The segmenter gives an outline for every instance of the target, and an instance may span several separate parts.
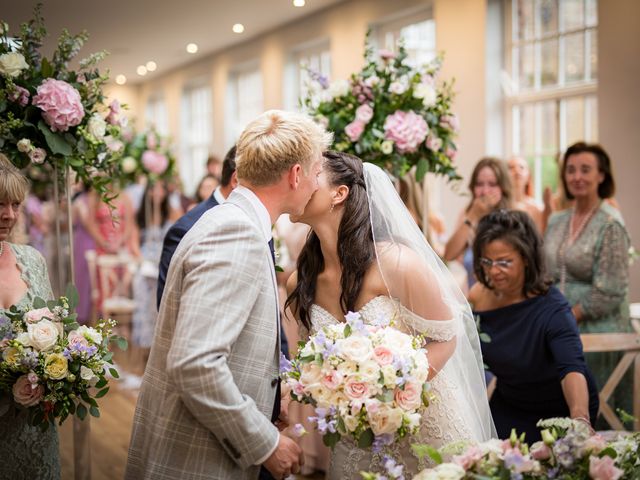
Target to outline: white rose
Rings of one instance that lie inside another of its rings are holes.
[[[359,422],[357,417],[350,415],[346,415],[342,417],[346,428],[348,432],[353,432],[357,429],[358,425]]]
[[[368,360],[363,362],[360,362],[359,367],[359,372],[361,376],[368,380],[375,383],[378,379],[380,374],[380,367],[376,361],[372,360]]]
[[[392,408],[383,404],[374,412],[368,412],[367,415],[374,434],[379,435],[387,433],[391,434],[395,433],[402,424],[403,412],[400,408]]]
[[[20,152],[24,153],[28,153],[35,148],[33,146],[29,139],[24,138],[17,142],[17,147]]]
[[[83,380],[90,381],[95,375],[92,369],[89,368],[83,365],[82,365],[80,369],[80,375]]]
[[[82,325],[77,330],[78,333],[95,344],[98,345],[102,343],[102,335],[93,328]]]
[[[94,113],[90,118],[87,125],[88,132],[95,138],[99,140],[103,139],[106,133],[106,123],[100,114]]]
[[[411,372],[415,380],[420,383],[424,383],[427,379],[429,371],[429,363],[425,352],[420,352],[414,356],[415,365]]]
[[[56,344],[59,335],[57,326],[49,320],[44,319],[35,324],[28,324],[27,327],[29,336],[29,340],[32,347],[39,351],[46,351],[52,348]]]
[[[332,98],[340,97],[347,95],[350,89],[350,85],[348,80],[338,80],[331,82],[328,91]]]
[[[390,84],[389,89],[390,92],[400,95],[404,94],[408,90],[409,86],[409,81],[406,76],[402,76]]]
[[[356,373],[357,369],[357,363],[353,361],[347,361],[340,363],[337,367],[337,371],[343,376],[349,376]]]
[[[20,75],[21,71],[29,66],[26,62],[24,57],[22,54],[15,52],[11,52],[0,55],[0,73],[1,73],[8,77],[14,78]]]
[[[326,387],[320,383],[314,383],[309,385],[305,388],[306,392],[316,401],[318,407],[322,408],[326,408],[332,405],[333,396],[333,392]]]
[[[301,370],[301,374],[300,381],[303,385],[308,386],[321,382],[323,375],[321,368],[321,366],[314,362],[310,363],[302,364]]]
[[[353,335],[337,342],[338,352],[349,360],[362,362],[371,358],[373,349],[370,339],[360,336]]]
[[[450,463],[443,463],[434,468],[425,469],[412,478],[415,480],[459,480],[464,478],[465,473],[464,469],[456,464]]]
[[[391,351],[396,352],[402,352],[409,351],[413,349],[412,342],[412,338],[408,335],[401,332],[393,328],[386,328],[383,333],[383,345],[390,349]]]
[[[433,86],[426,83],[421,83],[414,86],[413,96],[423,100],[423,106],[428,107],[435,105],[437,98],[437,94],[435,89]]]
[[[396,386],[396,382],[397,376],[395,367],[392,365],[386,365],[381,368],[384,380],[384,385],[389,388],[392,388]]]
[[[123,172],[128,174],[132,173],[136,170],[137,166],[137,162],[132,156],[128,156],[122,159],[122,168]]]
[[[16,338],[16,340],[24,346],[29,347],[27,346],[31,346],[30,337],[28,333],[26,332],[21,332]]]

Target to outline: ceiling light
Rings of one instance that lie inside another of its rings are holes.
[[[232,30],[235,33],[243,33],[245,28],[243,24],[237,23],[233,25]]]
[[[125,84],[127,80],[125,75],[120,74],[116,76],[115,80],[118,85],[123,85]]]
[[[189,43],[186,47],[187,52],[193,54],[197,52],[198,50],[198,46],[194,43]]]
[[[147,74],[147,68],[143,65],[141,65],[137,67],[137,71],[136,69],[138,75],[143,76]]]
[[[293,0],[293,3],[294,7],[301,7],[305,6],[305,0]]]
[[[157,68],[157,64],[153,61],[148,61],[146,64],[146,68],[148,72],[152,72],[156,70]]]

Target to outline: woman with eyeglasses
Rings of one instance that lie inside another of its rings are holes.
[[[540,419],[554,417],[570,417],[582,421],[591,426],[596,419],[599,403],[595,382],[585,363],[580,337],[570,305],[557,288],[547,279],[541,238],[532,220],[526,213],[519,211],[496,210],[484,217],[479,223],[473,247],[475,274],[478,282],[469,293],[480,331],[489,335],[489,341],[481,344],[484,362],[497,378],[497,385],[489,403],[499,438],[508,438],[513,427],[519,433],[525,432],[528,443],[541,439],[536,424]]]

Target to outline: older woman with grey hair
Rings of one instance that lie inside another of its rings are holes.
[[[35,297],[46,299],[53,298],[45,260],[37,250],[29,246],[16,244],[9,242],[10,235],[17,222],[21,205],[25,198],[29,189],[28,179],[0,153],[0,321],[0,337],[5,338],[9,333],[6,328],[7,320],[4,314],[11,306],[24,307],[31,305]],[[0,396],[0,448],[3,458],[12,460],[0,462],[0,478],[37,478],[60,479],[59,443],[57,431],[54,426],[43,432],[40,428],[29,425],[24,407],[18,406],[10,393],[2,392]]]

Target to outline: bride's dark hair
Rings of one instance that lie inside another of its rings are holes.
[[[332,186],[346,185],[349,189],[349,193],[344,203],[343,215],[338,229],[337,252],[341,267],[341,288],[340,305],[343,312],[355,311],[355,305],[361,290],[365,274],[375,257],[375,249],[370,223],[369,206],[364,177],[362,160],[352,155],[334,151],[328,151],[323,154],[325,160],[323,165]],[[319,239],[315,233],[311,231],[297,261],[297,285],[285,302],[285,308],[290,307],[298,316],[301,322],[308,330],[311,326],[310,311],[315,297],[317,278],[324,268],[324,262]]]

